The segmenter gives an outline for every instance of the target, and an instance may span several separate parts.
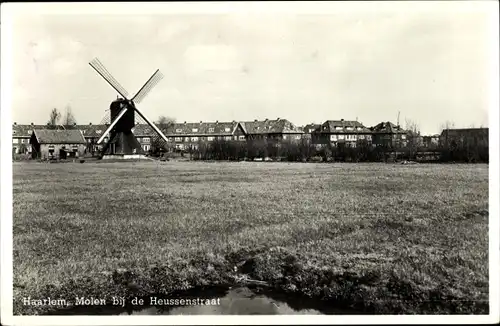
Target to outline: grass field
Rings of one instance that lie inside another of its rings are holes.
[[[72,298],[76,296],[143,295],[203,285],[230,283],[245,273],[252,279],[263,280],[280,290],[324,299],[378,313],[488,313],[488,165],[434,165],[261,163],[146,162],[142,163],[67,163],[63,164],[17,163],[13,166],[14,286],[14,314],[44,314],[44,307],[22,305],[22,298]]]

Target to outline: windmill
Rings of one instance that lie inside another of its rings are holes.
[[[89,64],[121,97],[119,97],[111,103],[109,111],[110,117],[110,123],[108,127],[97,141],[98,145],[102,144],[107,135],[109,134],[109,141],[103,146],[102,153],[102,158],[142,158],[145,154],[140,144],[135,137],[132,130],[135,128],[135,112],[160,136],[163,141],[167,142],[167,138],[135,105],[140,103],[151,90],[163,77],[160,71],[156,70],[153,74],[132,98],[128,98],[128,93],[109,72],[100,61],[99,59],[95,58]]]

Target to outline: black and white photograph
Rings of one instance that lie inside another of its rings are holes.
[[[493,323],[499,321],[498,125],[499,110],[498,1],[481,1],[225,2],[89,3],[2,3],[1,120],[2,325],[160,324],[234,324],[443,323]]]

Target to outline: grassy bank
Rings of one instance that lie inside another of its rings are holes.
[[[22,298],[62,297],[71,300],[76,296],[146,295],[202,285],[231,283],[245,275],[266,282],[284,291],[328,299],[380,313],[487,313],[488,307],[488,165],[417,165],[353,164],[145,162],[141,163],[123,163],[13,164],[14,182],[14,314],[44,313],[46,307],[22,305]]]

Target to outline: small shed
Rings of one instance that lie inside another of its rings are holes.
[[[86,141],[81,131],[76,129],[68,130],[56,130],[38,129],[33,131],[30,139],[30,143],[32,147],[32,158],[51,159],[60,159],[73,158],[83,156],[86,146]]]

